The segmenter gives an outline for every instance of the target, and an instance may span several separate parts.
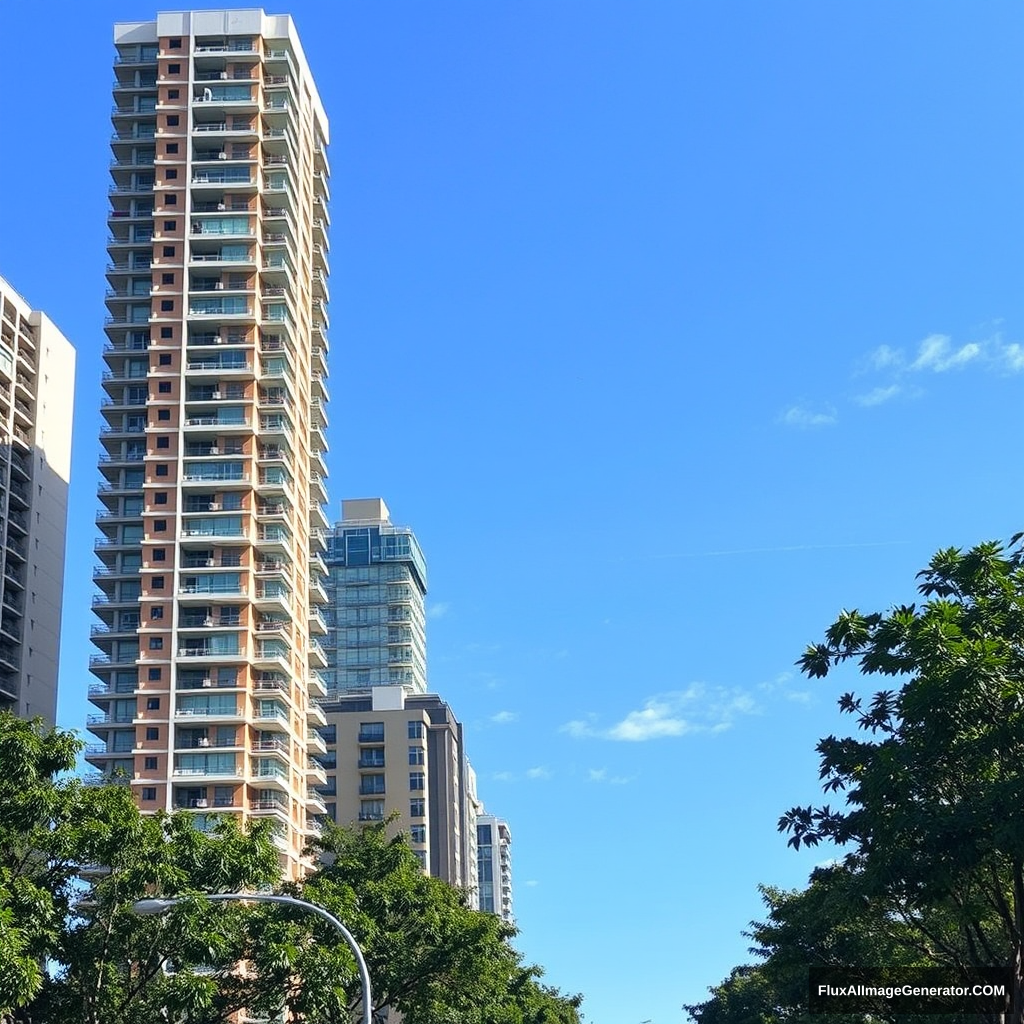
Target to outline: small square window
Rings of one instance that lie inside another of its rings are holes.
[[[169,155],[173,155],[178,154],[179,150],[179,144],[175,142],[176,143],[168,143],[166,146],[166,153]]]
[[[415,766],[424,764],[424,749],[421,747],[416,746],[408,748],[408,764]]]
[[[169,449],[170,445],[170,438],[165,436],[157,437],[156,448],[159,449]]]
[[[165,196],[165,205],[169,206],[173,205],[177,205],[177,194],[172,193]]]
[[[161,381],[158,385],[158,393],[165,394],[171,393],[172,389],[171,382],[167,381]]]
[[[178,177],[178,170],[175,168],[168,168],[165,172],[165,180],[176,180]]]
[[[157,796],[157,791],[155,787],[142,787],[141,794],[141,799],[145,802],[152,802],[156,800]]]
[[[168,66],[168,74],[176,75],[181,73],[181,63],[170,63]]]
[[[425,817],[425,799],[421,798],[414,798],[410,800],[410,817],[416,818],[419,817]]]
[[[146,729],[145,736],[146,740],[159,740],[159,729],[156,727],[147,727]]]
[[[176,127],[180,125],[180,116],[176,114],[174,115],[167,115],[166,122],[168,127]]]
[[[169,38],[169,49],[182,49],[182,38],[178,37],[176,38]]]
[[[157,770],[157,757],[145,757],[144,762],[144,770]],[[154,795],[155,797],[155,790]]]
[[[162,254],[164,258],[174,258],[176,250],[174,246],[164,246],[162,250]],[[165,335],[161,334],[161,338]],[[167,330],[171,330],[168,327]],[[169,337],[171,335],[166,335]]]
[[[160,327],[160,339],[173,339],[173,327]]]
[[[160,301],[160,308],[161,312],[173,312],[174,308],[174,300],[165,299]]]
[[[167,94],[167,99],[180,99],[180,89],[168,89]]]
[[[164,505],[168,504],[168,492],[155,492],[154,497],[154,505]]]
[[[167,409],[161,409],[157,411],[157,420],[160,422],[169,422],[171,418],[171,410]]]
[[[170,366],[172,363],[172,357],[170,353],[162,353],[159,355],[158,364],[160,366]]]
[[[152,711],[160,709],[161,702],[159,697],[151,697],[147,699],[147,710]]]
[[[175,277],[173,273],[163,273],[161,276],[161,283],[164,284],[173,285],[174,283]]]
[[[409,788],[413,791],[419,791],[425,789],[425,776],[423,772],[414,772],[409,774]]]
[[[164,608],[158,605],[152,607],[150,611],[150,618],[153,620],[162,620],[164,616]],[[162,522],[166,523],[166,521],[158,521],[157,522]]]
[[[159,562],[166,561],[166,549],[156,548],[152,552],[152,561]]]
[[[155,471],[155,475],[158,477],[165,477],[169,476],[169,469],[168,465],[164,464],[157,464]]]
[[[408,739],[418,739],[423,737],[423,721],[408,721]]]
[[[149,637],[149,650],[154,651],[159,651],[163,649],[163,637]]]
[[[155,519],[153,525],[154,532],[166,532],[167,528],[167,519]]]
[[[151,590],[163,590],[165,587],[165,577],[162,575],[156,575],[152,577],[150,587]]]
[[[157,667],[158,668],[149,668],[147,677],[149,681],[160,681],[162,677],[162,669]]]
[[[163,223],[163,231],[176,231],[176,220],[165,220]]]

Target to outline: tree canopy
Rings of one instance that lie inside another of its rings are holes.
[[[18,1024],[148,1024],[162,1020],[228,1024],[242,1007],[251,1015],[275,1019],[286,1009],[297,1024],[346,1024],[361,1017],[361,993],[353,957],[337,932],[316,916],[272,906],[207,901],[202,894],[275,889],[320,905],[344,921],[365,951],[374,983],[375,1007],[400,1009],[406,1024],[578,1024],[580,999],[540,984],[540,968],[524,965],[510,942],[515,930],[494,916],[470,909],[465,894],[423,873],[404,836],[388,839],[382,826],[350,831],[329,826],[308,852],[317,858],[315,869],[301,882],[281,888],[277,852],[266,824],[258,822],[243,830],[230,814],[209,818],[201,830],[192,814],[140,815],[126,786],[87,786],[71,775],[80,743],[72,734],[25,722],[0,713],[0,1015]],[[180,901],[163,917],[142,917],[132,912],[133,902],[156,895]]]

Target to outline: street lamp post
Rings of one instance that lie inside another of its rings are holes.
[[[356,960],[361,982],[363,1007],[363,1024],[372,1024],[372,999],[369,973],[363,953],[349,930],[333,915],[324,909],[312,903],[291,897],[256,893],[204,893],[205,898],[214,901],[257,902],[282,904],[301,908],[317,915],[331,924],[341,935],[351,950]],[[165,913],[174,906],[182,902],[181,898],[152,898],[136,901],[131,908],[134,913],[141,916],[153,916]]]

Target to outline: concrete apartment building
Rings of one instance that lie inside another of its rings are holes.
[[[74,391],[75,349],[46,316],[34,308],[0,277],[0,708],[24,718],[41,717],[51,725],[55,723]]]
[[[476,820],[478,869],[477,867],[478,909],[499,915],[507,921],[513,924],[511,862],[511,834],[507,821],[492,815],[482,814]]]
[[[314,756],[327,750],[317,729],[326,722],[315,700],[327,692],[318,673],[327,663],[319,638],[326,634],[324,536],[327,339],[328,123],[291,18],[249,9],[160,13],[155,21],[115,25],[113,149],[104,388],[96,612],[92,732],[87,758],[103,775],[126,779],[143,811],[190,809],[202,827],[210,813],[271,818],[286,875],[301,873],[301,849],[325,807],[317,789],[327,778]]]
[[[447,704],[436,694],[410,694],[403,686],[375,687],[367,692],[341,694],[323,707],[328,719],[328,812],[341,826],[376,822],[396,813],[394,831],[405,831],[425,871],[454,885],[471,889],[475,881],[470,866],[470,835],[475,823],[467,820],[467,765],[462,727]]]
[[[329,574],[327,585],[329,600],[326,611],[328,667],[324,675],[331,693],[367,689],[374,686],[401,685],[414,694],[427,692],[426,671],[425,602],[427,583],[425,558],[411,529],[391,524],[389,510],[381,498],[343,500],[342,519],[328,536],[326,558]]]

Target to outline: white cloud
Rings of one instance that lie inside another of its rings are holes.
[[[1024,347],[1019,343],[1012,343],[999,346],[999,359],[1005,369],[1012,373],[1024,371]]]
[[[523,883],[528,887],[535,887],[540,884],[538,880],[534,879],[528,879]]]
[[[533,780],[540,780],[549,779],[552,775],[552,771],[545,766],[536,766],[529,768],[526,772],[526,778]]]
[[[517,721],[519,717],[518,713],[506,710],[502,710],[490,717],[492,723],[500,725],[507,724]]]
[[[781,414],[778,421],[784,425],[804,429],[835,425],[838,421],[838,416],[836,411],[833,407],[829,406],[826,411],[813,411],[798,405],[794,405]]]
[[[961,367],[978,358],[982,353],[981,344],[970,342],[957,349],[952,348],[950,337],[946,335],[932,334],[920,343],[917,356],[909,368],[913,371],[929,370],[935,372],[943,372]]]
[[[868,358],[868,364],[871,369],[878,370],[897,368],[901,367],[904,361],[903,354],[898,350],[883,344],[873,351]]]
[[[492,778],[497,781],[508,782],[514,781],[515,777],[514,773],[507,771],[501,771],[493,774]]]
[[[609,775],[606,769],[603,768],[599,769],[589,769],[587,775],[588,781],[599,783],[606,783],[612,785],[623,785],[632,781],[635,776],[626,777],[622,776]]]
[[[575,738],[593,737],[628,742],[638,742],[669,737],[677,737],[700,732],[715,733],[727,730],[738,716],[757,713],[756,703],[750,695],[738,690],[695,684],[683,691],[675,691],[655,696],[645,701],[643,707],[629,712],[622,720],[607,728],[598,728],[592,716],[585,720],[576,719],[567,723],[560,729]]]
[[[897,384],[893,384],[888,386],[883,386],[877,387],[866,393],[855,397],[855,401],[860,405],[868,407],[879,405],[895,397],[901,393],[902,389],[901,385]]]
[[[439,619],[446,616],[450,609],[450,602],[435,602],[427,606],[426,614],[429,619]]]

